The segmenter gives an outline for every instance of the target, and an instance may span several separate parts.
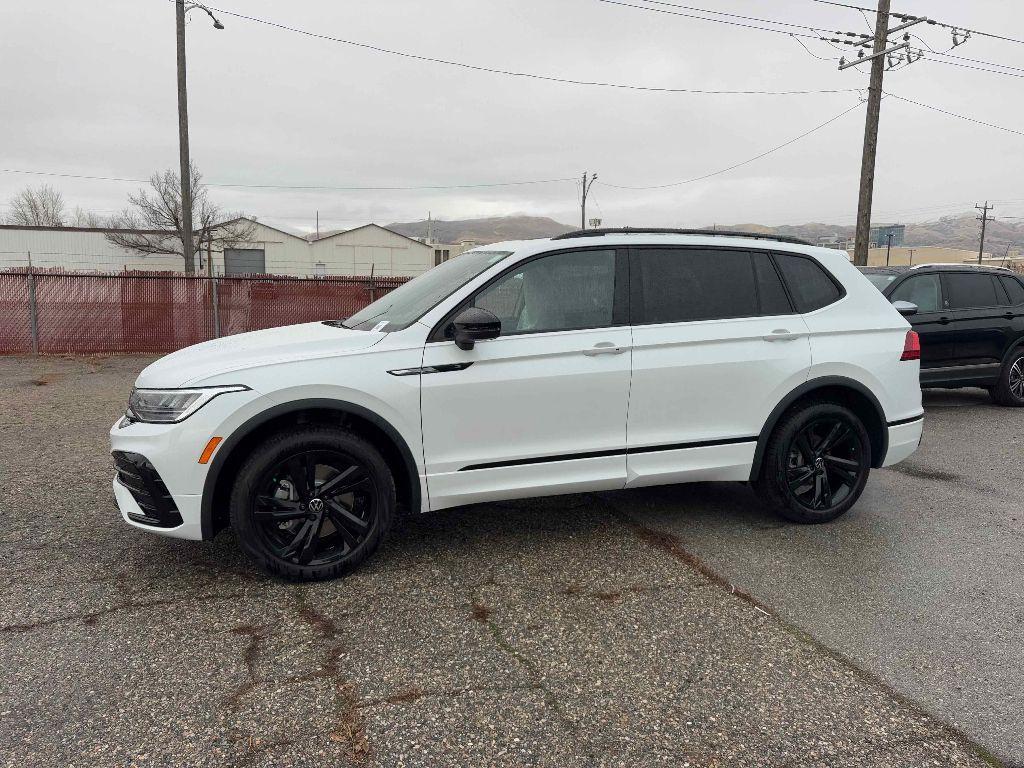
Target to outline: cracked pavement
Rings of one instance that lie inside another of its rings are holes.
[[[0,357],[0,552],[5,566],[0,574],[0,766],[730,766],[985,766],[991,762],[972,742],[804,632],[790,608],[778,611],[755,581],[736,590],[711,559],[694,553],[687,538],[666,528],[665,501],[675,491],[691,511],[709,490],[663,489],[657,521],[633,493],[572,496],[483,505],[404,520],[369,564],[345,580],[315,585],[290,584],[264,577],[239,551],[230,533],[208,543],[184,542],[141,533],[122,523],[111,498],[107,433],[144,358],[54,358]]]

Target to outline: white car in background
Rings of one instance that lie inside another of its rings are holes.
[[[865,487],[870,469],[900,462],[917,449],[923,427],[917,338],[905,319],[839,252],[791,240],[750,235],[666,230],[590,230],[542,240],[499,243],[466,252],[393,291],[344,321],[312,323],[232,336],[186,348],[149,365],[138,377],[125,416],[110,430],[116,473],[113,492],[125,520],[139,529],[189,539],[209,539],[229,524],[248,553],[267,571],[296,579],[332,578],[351,570],[376,549],[399,511],[419,513],[479,502],[698,481],[749,481],[765,504],[789,520],[808,523],[831,521],[851,508]]]

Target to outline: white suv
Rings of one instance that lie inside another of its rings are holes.
[[[348,572],[376,549],[399,511],[424,512],[477,502],[698,481],[750,481],[764,503],[790,521],[825,522],[849,510],[864,489],[870,469],[900,462],[917,448],[923,427],[917,338],[902,315],[839,252],[777,237],[665,230],[591,230],[540,240],[501,243],[468,251],[398,288],[346,320],[276,328],[206,342],[166,356],[139,374],[126,414],[110,431],[116,471],[113,489],[125,521],[144,530],[190,539],[208,539],[230,524],[244,548],[268,571],[297,579],[329,578]]]

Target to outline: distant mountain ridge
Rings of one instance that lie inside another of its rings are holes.
[[[434,240],[438,242],[455,243],[468,239],[484,244],[501,241],[549,237],[571,231],[577,228],[546,217],[517,215],[471,219],[433,221]],[[973,212],[940,217],[937,221],[906,223],[905,246],[935,246],[976,250],[979,242],[979,224]],[[798,225],[769,226],[753,223],[714,226],[721,230],[744,231],[793,236],[815,243],[822,237],[836,235],[853,239],[854,226],[814,222]],[[1024,221],[1017,223],[997,219],[989,220],[986,232],[985,251],[1001,255],[1008,248],[1024,248]],[[427,220],[387,224],[387,228],[410,237],[425,237],[427,233]]]
[[[434,242],[449,243],[457,243],[463,240],[472,240],[482,243],[549,237],[571,231],[576,228],[560,223],[550,218],[520,215],[456,220],[434,220],[432,224]],[[428,224],[426,220],[388,224],[384,227],[409,237],[426,237]]]
[[[912,247],[929,246],[956,248],[976,251],[979,245],[980,225],[974,214],[966,213],[943,217],[933,222],[906,222],[904,245]],[[856,227],[821,223],[810,223],[799,225],[782,225],[774,227],[748,223],[732,225],[718,225],[717,229],[747,231],[794,236],[816,243],[820,237],[835,235],[852,239]],[[1024,249],[1024,223],[1014,223],[991,218],[986,229],[985,251],[1001,255],[1008,246]]]

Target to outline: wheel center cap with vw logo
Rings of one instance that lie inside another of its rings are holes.
[[[323,512],[325,508],[325,505],[323,500],[319,498],[314,498],[309,501],[308,508],[311,512],[319,514]]]

